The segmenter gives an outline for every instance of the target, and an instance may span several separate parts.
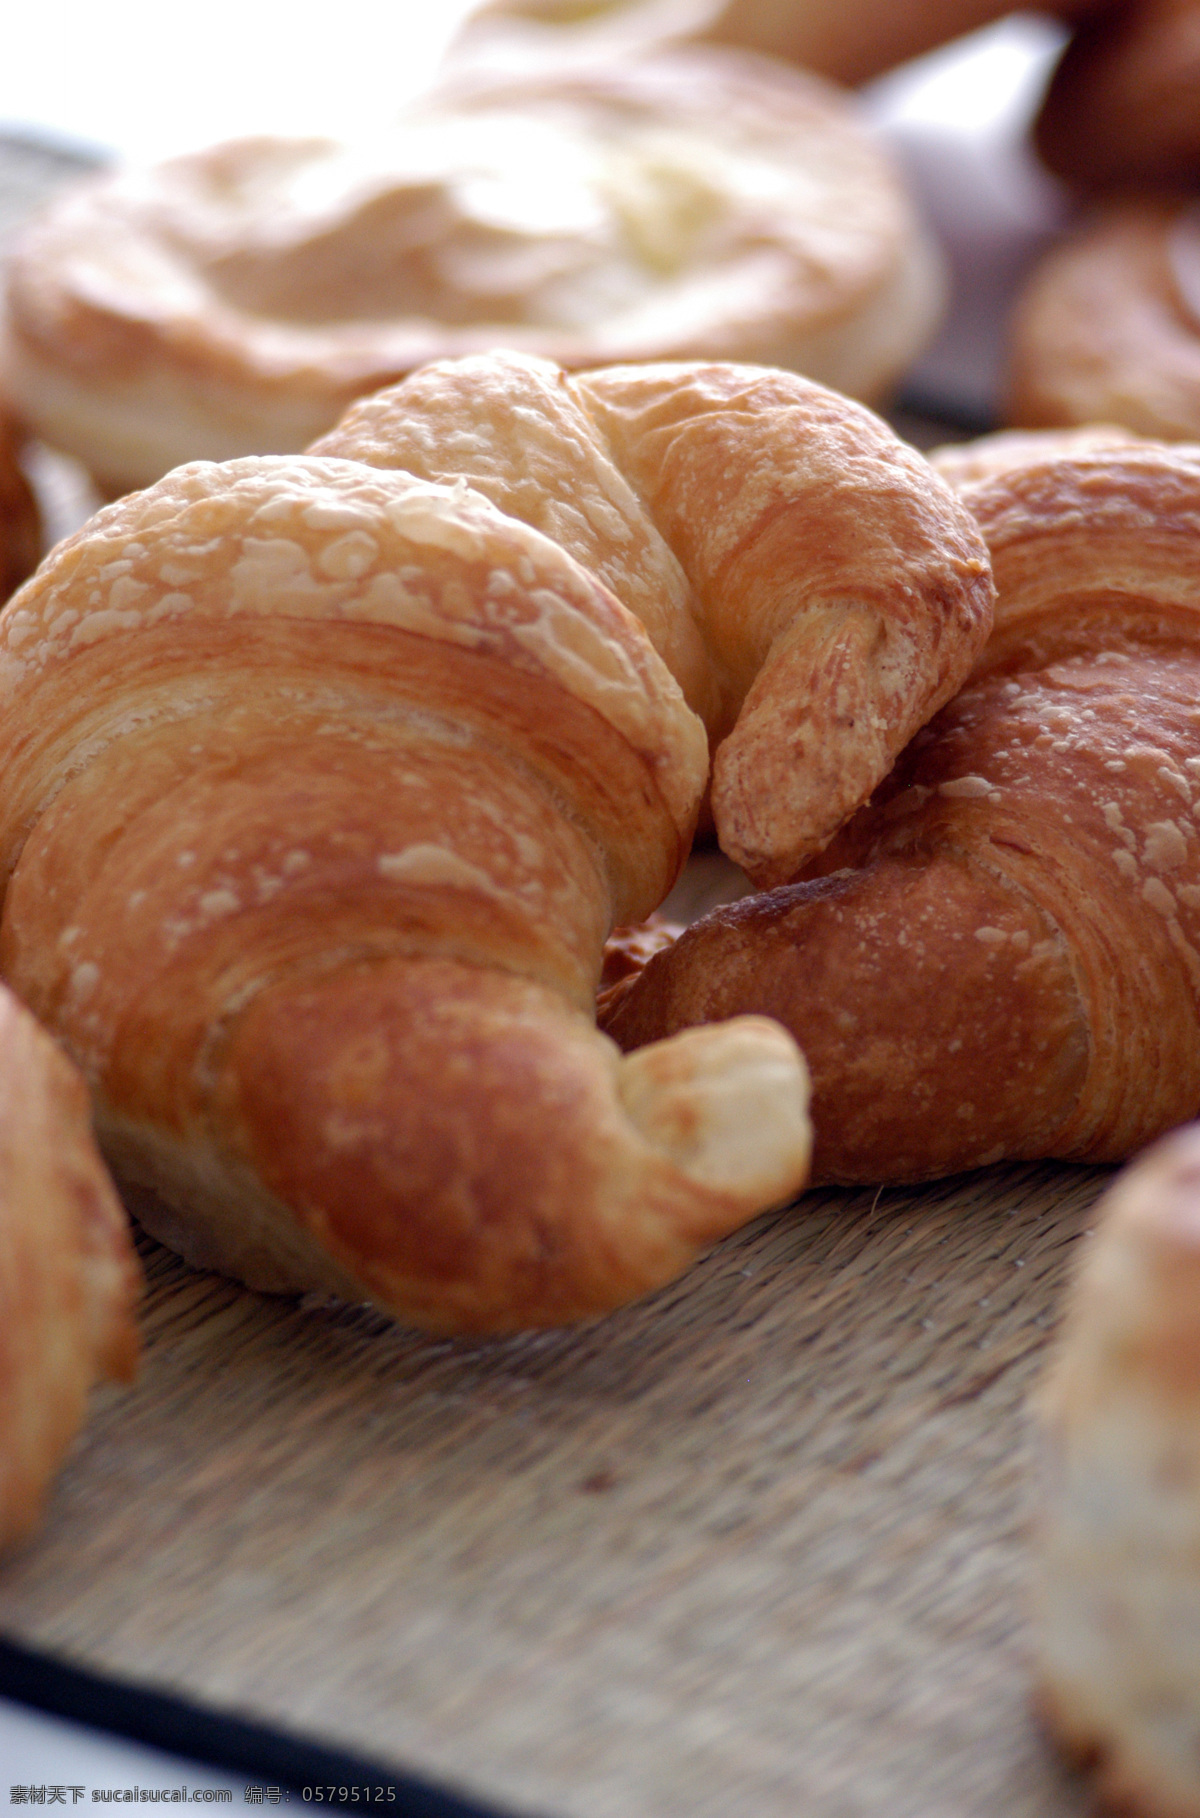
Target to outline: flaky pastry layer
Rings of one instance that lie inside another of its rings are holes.
[[[778,1026],[749,1018],[626,1058],[595,1030],[592,1007],[604,939],[613,922],[647,913],[672,885],[687,851],[707,772],[706,735],[636,616],[568,552],[473,491],[327,454],[190,465],[107,509],[56,550],[0,618],[0,749],[8,783],[0,819],[4,896],[0,968],[85,1070],[102,1139],[148,1226],[193,1259],[269,1290],[339,1292],[440,1330],[504,1330],[597,1315],[677,1274],[702,1246],[803,1185],[810,1146],[804,1061]]]
[[[1195,450],[1100,437],[1089,446],[1053,437],[978,451],[963,496],[987,539],[999,588],[995,628],[964,689],[914,740],[873,798],[795,884],[714,911],[612,992],[603,1023],[628,1048],[686,1026],[744,1011],[778,1016],[802,1044],[814,1076],[815,1173],[845,1181],[917,1179],[1022,1155],[1115,1161],[1200,1109],[1200,599],[1193,556],[1200,527],[1200,465]]]
[[[960,686],[991,627],[992,580],[985,548],[971,517],[918,455],[866,408],[790,372],[706,363],[606,368],[571,376],[547,362],[512,353],[433,364],[401,385],[359,403],[314,451],[480,489],[503,513],[543,531],[605,583],[635,614],[707,729],[713,750],[712,809],[722,847],[760,884],[780,881],[821,848],[882,777],[907,739]]]

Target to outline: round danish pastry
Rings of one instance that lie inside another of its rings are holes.
[[[1103,206],[1079,232],[1049,252],[1036,269],[1018,303],[1012,322],[1006,412],[1009,423],[1031,427],[1053,427],[1104,421],[1164,440],[1200,440],[1200,207],[1175,195],[1117,199]]]
[[[225,144],[148,169],[105,175],[58,201],[16,248],[8,289],[8,363],[16,398],[44,439],[78,457],[108,491],[144,485],[184,460],[301,450],[336,421],[347,404],[434,358],[510,346],[574,368],[641,359],[717,358],[789,366],[859,397],[880,395],[921,345],[938,311],[940,272],[899,180],[845,98],[816,79],[734,51],[694,47],[656,52],[630,66],[616,64],[444,87],[371,142],[262,139]]]

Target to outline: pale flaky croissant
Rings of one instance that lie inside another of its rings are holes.
[[[190,1257],[268,1289],[333,1291],[439,1329],[503,1329],[593,1315],[667,1279],[705,1244],[804,1183],[809,1145],[803,1061],[777,1025],[745,1019],[625,1058],[594,1028],[593,997],[608,926],[646,914],[669,888],[686,854],[707,771],[706,734],[638,621],[599,578],[539,531],[502,514],[477,492],[325,455],[193,465],[107,509],[53,554],[0,618],[4,974],[85,1069],[104,1146],[122,1178],[154,1195],[139,1206],[147,1225]],[[625,538],[624,500],[595,494],[576,503]]]
[[[1200,1125],[1192,1124],[1164,1139],[1125,1171],[1101,1201],[1068,1301],[1055,1355],[1036,1401],[1042,1464],[1034,1541],[1034,1642],[1040,1706],[1054,1735],[1081,1763],[1091,1766],[1106,1804],[1137,1818],[1196,1818],[1200,1811],[1200,1293]]]
[[[988,541],[999,587],[995,632],[964,690],[910,745],[892,775],[801,881],[712,912],[613,990],[603,1023],[627,1048],[702,1021],[748,1011],[778,1016],[802,1044],[813,1074],[816,1176],[847,1181],[921,1178],[1014,1156],[1117,1160],[1200,1108],[1200,620],[1195,544],[1200,528],[1200,455],[1194,450],[1093,435],[1082,440],[1016,438],[965,458],[982,475],[962,490]]]
[[[129,1380],[137,1361],[138,1346],[134,1315],[140,1277],[125,1215],[92,1139],[87,1089],[78,1072],[12,994],[0,986],[0,1548],[24,1537],[39,1518],[49,1482],[82,1422],[90,1389],[100,1376]]]

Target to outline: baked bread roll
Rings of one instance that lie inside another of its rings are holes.
[[[940,308],[940,270],[895,171],[846,98],[816,80],[753,57],[695,47],[660,51],[633,62],[446,88],[415,105],[392,130],[358,144],[264,138],[223,145],[155,167],[101,176],[60,197],[14,249],[8,285],[7,369],[14,395],[43,439],[79,458],[110,493],[145,484],[185,460],[301,450],[335,423],[347,404],[431,360],[507,345],[573,367],[642,359],[731,358],[795,367],[855,395],[881,395],[925,341]]]
[[[713,911],[611,993],[602,1022],[627,1048],[707,1020],[747,1012],[777,1016],[802,1044],[813,1076],[814,1177],[849,1182],[917,1180],[1018,1156],[1116,1161],[1200,1109],[1200,837],[1192,810],[1200,787],[1200,584],[1194,555],[1200,519],[1200,451],[1149,443],[1060,449],[1049,435],[1040,459],[1009,445],[979,457],[992,474],[962,489],[990,547],[998,589],[995,630],[966,687],[911,744],[878,792],[797,883]]]
[[[727,365],[616,367],[570,376],[549,363],[511,353],[431,366],[355,408],[312,452],[409,472],[444,485],[469,483],[505,513],[543,532],[598,576],[637,617],[707,729],[713,750],[712,810],[721,847],[760,884],[780,881],[821,848],[882,777],[908,738],[959,687],[991,627],[992,582],[986,551],[972,518],[920,457],[868,410],[791,373]]]
[[[83,1421],[89,1391],[99,1376],[127,1380],[134,1374],[138,1349],[134,1313],[140,1279],[127,1221],[92,1140],[86,1088],[77,1071],[10,993],[0,986],[0,1547],[23,1538],[39,1519],[50,1480]]]
[[[1005,0],[931,0],[885,5],[876,0],[599,0],[493,0],[473,11],[451,52],[451,58],[514,65],[523,60],[608,55],[663,40],[700,37],[786,59],[840,83],[858,84],[936,46],[995,21],[1013,9]],[[1057,5],[1040,8],[1067,19],[1083,15],[1096,0],[1059,0]]]
[[[539,532],[501,514],[478,493],[330,457],[264,457],[188,466],[105,510],[55,550],[0,618],[0,875],[8,879],[0,935],[2,972],[81,1065],[92,1088],[100,1137],[120,1178],[156,1197],[137,1206],[148,1228],[192,1260],[273,1292],[330,1291],[436,1330],[504,1330],[596,1315],[672,1277],[705,1245],[803,1185],[809,1148],[804,1062],[778,1026],[748,1018],[625,1058],[594,1028],[594,992],[609,926],[645,916],[671,887],[687,851],[706,774],[706,735],[639,623],[597,577]]]
[[[1106,203],[1077,232],[1046,254],[1036,267],[1013,313],[1004,415],[1010,423],[1034,428],[1108,421],[1148,436],[1171,440],[1200,439],[1200,208],[1178,197],[1145,195]]]
[[[1102,1201],[1068,1303],[1056,1353],[1037,1401],[1043,1466],[1035,1540],[1034,1620],[1039,1702],[1054,1735],[1082,1763],[1093,1767],[1103,1801],[1140,1818],[1193,1818],[1200,1813],[1200,1765],[1195,1744],[1200,1715],[1200,1128],[1192,1124],[1168,1137],[1124,1172]]]
[[[1097,8],[1071,39],[1054,73],[1034,128],[1037,148],[1048,167],[1069,182],[1089,189],[1158,184],[1193,185],[1200,177],[1200,4],[1195,0],[1124,0],[1124,4]]]
[[[35,496],[20,463],[21,433],[0,407],[0,604],[4,601],[33,570],[39,558],[41,543],[40,515]]]

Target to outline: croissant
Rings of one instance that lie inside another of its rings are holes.
[[[1035,1534],[1034,1625],[1039,1704],[1055,1737],[1083,1764],[1093,1766],[1103,1799],[1140,1818],[1193,1818],[1200,1813],[1200,1766],[1195,1745],[1200,1712],[1200,1127],[1193,1124],[1171,1135],[1123,1172],[1097,1208],[1097,1225],[1071,1289],[1060,1339],[1036,1403],[1043,1464]]]
[[[813,1075],[814,1177],[842,1181],[920,1179],[1017,1156],[1116,1161],[1200,1109],[1200,842],[1194,810],[1200,788],[1200,595],[1194,554],[1200,521],[1200,451],[1095,434],[1086,439],[1021,437],[950,459],[985,474],[962,488],[990,546],[998,590],[995,629],[965,688],[910,744],[890,777],[799,881],[712,912],[608,993],[601,1022],[627,1049],[707,1020],[748,1012],[777,1016],[802,1044]]]
[[[1162,440],[1200,439],[1200,214],[1195,203],[1178,195],[1134,195],[1099,204],[1075,232],[1042,257],[1018,299],[1011,324],[1003,412],[1008,422],[1037,428],[1107,421]]]
[[[905,742],[960,685],[990,629],[993,587],[986,550],[971,517],[920,457],[866,408],[790,372],[721,364],[622,366],[569,375],[548,361],[504,353],[431,364],[402,384],[356,404],[312,452],[406,471],[442,484],[468,482],[503,512],[544,532],[602,579],[639,620],[705,726],[713,749],[712,812],[722,849],[760,883],[780,881],[821,848],[882,777]]]
[[[83,1420],[88,1393],[98,1376],[129,1380],[136,1366],[138,1348],[134,1312],[140,1278],[125,1215],[92,1140],[87,1090],[77,1071],[9,991],[0,986],[0,1547],[24,1538],[40,1516],[48,1483]]]
[[[503,515],[476,491],[316,455],[194,464],[107,508],[52,554],[0,618],[0,872],[7,880],[0,936],[3,975],[85,1070],[104,1148],[151,1230],[192,1259],[270,1291],[327,1290],[438,1330],[502,1330],[596,1315],[672,1277],[703,1246],[804,1183],[809,1148],[804,1063],[777,1025],[746,1018],[626,1057],[594,1029],[594,992],[608,926],[647,914],[671,886],[687,851],[708,766],[704,731],[640,624],[599,579],[538,531]]]

